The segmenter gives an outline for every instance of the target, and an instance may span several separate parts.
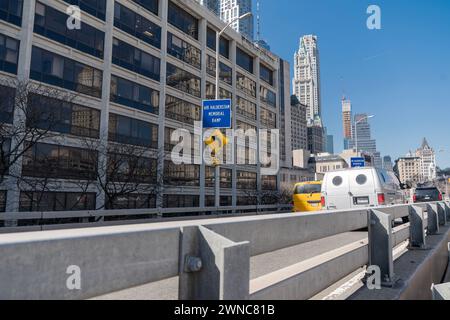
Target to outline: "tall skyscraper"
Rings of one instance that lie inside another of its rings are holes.
[[[197,2],[206,7],[217,15],[219,15],[219,8],[220,0],[194,0]]]
[[[375,167],[381,167],[382,165],[381,155],[377,150],[376,144],[376,140],[371,138],[371,127],[369,123],[367,114],[356,114],[354,118],[354,122],[352,125],[352,139],[350,140],[349,147],[352,148],[356,148],[360,151],[364,151],[372,155],[374,159],[373,163]]]
[[[238,17],[239,17],[249,12],[252,12],[252,0],[220,0],[220,18],[227,23]],[[231,26],[234,30],[240,33],[253,42],[254,36],[254,27],[253,16],[251,16],[241,20],[236,20]]]
[[[342,107],[343,127],[343,131],[344,139],[351,139],[352,137],[352,110],[351,101],[343,97],[342,102]]]
[[[319,55],[317,40],[317,36],[313,35],[306,35],[300,38],[300,45],[299,49],[294,56],[294,74],[293,85],[294,93],[298,98],[300,102],[308,107],[307,114],[307,118],[309,122],[313,122],[316,115],[321,116],[320,78]]]
[[[430,182],[436,179],[437,174],[436,173],[436,159],[434,150],[429,146],[428,141],[424,137],[421,147],[416,150],[416,156],[420,158],[421,168],[421,175],[423,182]]]
[[[334,136],[332,135],[327,135],[326,138],[326,152],[332,154],[334,154]]]

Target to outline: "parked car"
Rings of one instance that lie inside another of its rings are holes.
[[[294,212],[311,212],[318,211],[322,209],[321,202],[321,191],[322,181],[312,181],[310,182],[305,182],[296,184],[294,190],[293,196]]]
[[[443,197],[441,193],[438,189],[437,187],[417,187],[415,191],[413,197],[413,202],[416,203],[430,202],[437,201],[442,201]]]
[[[329,172],[325,174],[322,186],[321,200],[322,208],[327,210],[360,208],[399,204],[406,203],[406,198],[402,189],[404,187],[393,173],[383,170],[369,167],[363,168],[355,168]]]

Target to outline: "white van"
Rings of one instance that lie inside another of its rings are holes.
[[[351,209],[405,203],[405,198],[404,193],[397,178],[394,173],[383,170],[370,167],[364,168],[355,168],[329,172],[325,174],[323,181],[321,196],[322,205],[324,210],[345,209]]]

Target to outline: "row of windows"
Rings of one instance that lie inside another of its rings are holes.
[[[31,124],[40,129],[48,131],[53,131],[85,137],[95,138],[99,138],[100,116],[100,111],[95,109],[90,108],[61,100],[35,94],[30,94],[28,98],[28,106],[30,109],[28,115],[32,117]]]
[[[114,26],[136,37],[157,48],[161,48],[161,28],[157,25],[141,16],[124,6],[116,2],[115,4],[114,19]]]
[[[220,199],[220,206],[223,207],[231,207],[232,205],[232,197],[230,196],[221,196]],[[206,195],[205,198],[205,206],[208,207],[214,207],[215,205],[215,196]]]
[[[67,3],[77,6],[82,10],[104,21],[105,21],[106,13],[106,1],[108,0],[63,0]]]
[[[123,154],[109,153],[108,155],[107,174],[108,180],[112,182],[116,182],[128,184],[132,183],[134,186],[136,183],[147,184],[154,184],[156,181],[157,163],[156,159]]]
[[[160,59],[143,51],[115,38],[114,37],[113,44],[113,56],[112,60],[114,64],[125,68],[129,70],[150,78],[157,81],[160,81]]]
[[[207,82],[206,85],[206,99],[211,99],[211,100],[215,99],[215,97],[216,91],[215,93],[216,88],[215,84],[213,84],[209,82]],[[221,87],[219,89],[219,98],[222,99],[232,99],[232,95],[233,96],[231,92]]]
[[[195,67],[196,68],[201,69],[201,50],[170,33],[168,33],[167,53],[170,55],[175,57]]]
[[[201,78],[192,74],[173,65],[167,62],[167,85],[199,98],[201,97]]]
[[[97,152],[78,148],[41,143],[36,143],[26,151],[23,163],[23,175],[29,177],[55,178],[64,179],[79,179],[86,180],[95,179],[97,163]]]
[[[226,189],[231,189],[232,187],[232,169],[222,168],[220,170],[220,187]],[[214,187],[215,183],[215,168],[211,167],[206,167],[205,170],[205,186],[208,187]]]
[[[112,75],[111,80],[111,101],[120,104],[140,110],[145,111],[151,113],[158,114],[159,100],[159,92],[150,88],[128,80]]]
[[[201,107],[188,102],[169,95],[166,95],[166,117],[174,120],[193,125],[195,121],[201,121]]]
[[[239,96],[237,96],[237,113],[242,116],[246,117],[252,120],[257,120],[257,114],[256,112],[257,108],[256,104],[249,101]]]
[[[220,71],[219,76],[220,80],[230,85],[234,84],[233,83],[232,78],[232,68],[222,62],[219,63]],[[214,77],[216,77],[216,59],[213,57],[208,55],[207,58],[207,62],[206,66],[208,74]]]
[[[21,192],[20,197],[20,212],[36,212],[59,211],[72,211],[91,210],[95,210],[96,197],[96,193],[79,193],[57,192]]]
[[[185,33],[194,38],[198,40],[198,27],[199,23],[198,20],[187,12],[176,5],[171,1],[169,1],[168,12],[168,22]]]
[[[22,22],[22,18],[23,0],[0,0],[0,20],[3,20],[11,23],[18,26],[21,26]]]
[[[166,185],[173,186],[192,186],[196,187],[200,186],[200,165],[195,165],[183,164],[179,165],[175,164],[171,161],[165,161],[164,168],[164,181]]]
[[[14,74],[17,74],[18,59],[19,53],[19,41],[7,36],[0,34],[0,70],[3,71]]]
[[[237,174],[237,187],[238,189],[251,190],[256,190],[257,188],[257,173],[242,171],[238,171]]]
[[[57,86],[74,91],[100,98],[101,97],[102,81],[102,71],[76,61],[33,46],[32,53],[31,68],[30,77],[35,80]]]
[[[109,140],[113,142],[121,143],[157,149],[158,145],[158,126],[147,122],[111,113],[109,116]]]
[[[130,194],[126,195],[117,196],[110,200],[106,201],[106,210],[131,209],[141,209],[156,208],[156,199],[155,195],[149,194]]]
[[[72,29],[67,28],[67,23],[68,15],[44,4],[37,2],[36,4],[35,17],[34,32],[63,44],[100,58],[103,58],[104,50],[104,32],[101,31],[81,21],[81,29]]]
[[[160,0],[131,0],[138,4],[143,6],[145,8],[151,12],[156,15],[158,15],[159,1]]]

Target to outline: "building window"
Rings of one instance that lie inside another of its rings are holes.
[[[92,15],[93,16],[105,21],[106,11],[106,1],[108,0],[63,0],[66,2],[72,5],[76,5],[77,6],[82,10]]]
[[[96,193],[80,193],[58,192],[21,192],[20,197],[20,212],[37,212],[60,211],[72,211],[91,210],[95,210],[96,197]]]
[[[230,52],[230,41],[222,37],[221,36],[219,43],[219,51],[220,55],[221,55],[226,58],[229,59],[230,55],[229,50]]]
[[[159,92],[150,88],[122,78],[112,75],[111,78],[111,101],[123,105],[136,109],[147,112],[151,113],[158,114],[159,108]]]
[[[104,50],[104,32],[101,31],[81,21],[81,30],[69,30],[67,27],[67,23],[68,15],[64,13],[38,2],[36,4],[35,17],[34,32],[63,44],[99,58],[103,58]]]
[[[0,71],[3,71],[14,74],[17,74],[18,59],[19,51],[19,41],[4,35],[0,34]]]
[[[252,80],[246,76],[238,72],[237,75],[237,88],[244,92],[245,93],[252,96],[256,99],[256,82]]]
[[[28,149],[24,157],[23,166],[23,175],[30,177],[69,179],[91,180],[96,178],[97,158],[97,152],[78,148],[42,143],[37,143]]]
[[[186,101],[179,99],[169,95],[166,95],[166,117],[174,120],[193,125],[195,121],[201,121],[201,107],[190,103]]]
[[[153,13],[153,14],[158,15],[159,4],[159,0],[131,0],[133,1],[144,7],[146,9]]]
[[[220,80],[230,85],[230,87],[233,83],[232,72],[232,68],[222,62],[219,63],[220,69],[220,75],[219,73]],[[216,77],[216,59],[213,57],[208,55],[207,58],[207,73],[213,77]]]
[[[249,54],[245,53],[242,49],[238,48],[237,47],[236,54],[236,62],[238,66],[251,73],[253,73],[253,59]]]
[[[201,97],[201,81],[200,77],[194,75],[171,64],[167,62],[167,85],[199,98]]]
[[[109,153],[108,155],[107,174],[108,180],[113,182],[128,183],[135,185],[139,183],[142,184],[152,184],[156,183],[157,160],[155,159],[131,155],[114,153]]]
[[[231,189],[232,187],[232,169],[222,168],[220,170],[220,187],[223,189]],[[215,169],[216,168],[207,166],[205,169],[205,187],[212,188],[215,186]]]
[[[132,46],[120,40],[113,38],[113,57],[112,59],[113,63],[124,68],[150,78],[157,81],[160,81],[160,59],[143,51]]]
[[[232,196],[221,196],[220,199],[220,206],[223,207],[231,207],[232,205]],[[214,207],[215,205],[215,196],[213,195],[206,195],[205,198],[205,207]]]
[[[3,20],[11,23],[18,26],[21,26],[22,22],[22,18],[23,0],[0,0],[0,20]]]
[[[8,175],[9,173],[10,160],[11,150],[11,139],[9,138],[2,138],[1,148],[0,153],[0,172],[4,175]]]
[[[276,94],[270,90],[262,86],[260,88],[260,95],[261,101],[262,101],[273,107],[276,107]]]
[[[215,84],[213,84],[209,82],[207,82],[206,85],[206,99],[209,99],[214,100],[215,98],[215,93],[216,95],[215,88],[216,88]],[[229,91],[225,89],[220,87],[219,90],[219,98],[222,99],[232,99],[232,93]]]
[[[191,165],[185,164],[177,165],[170,161],[165,161],[164,170],[164,181],[166,185],[171,186],[191,186],[196,187],[200,186],[200,166],[196,165]]]
[[[7,192],[5,191],[0,191],[0,212],[5,212],[6,208],[6,202]]]
[[[201,69],[201,50],[177,37],[169,32],[168,37],[167,52],[172,56],[177,58],[195,67],[196,68]]]
[[[260,67],[260,79],[272,86],[274,85],[274,72],[265,66],[261,64]]]
[[[67,89],[99,98],[101,97],[102,83],[102,71],[81,63],[33,46],[32,55],[31,68],[30,77],[35,80]]]
[[[214,51],[216,51],[216,39],[217,35],[215,31],[209,27],[207,29],[207,47]]]
[[[141,16],[124,6],[116,2],[115,4],[114,21],[114,26],[157,48],[161,48],[161,28],[157,25]]]
[[[106,201],[106,210],[111,210],[128,209],[132,210],[139,209],[147,209],[156,208],[156,199],[155,195],[151,194],[128,194],[130,195],[115,196],[114,199]]]
[[[276,113],[261,108],[260,116],[261,120],[261,124],[267,128],[268,129],[275,129],[277,126],[276,117]]]
[[[171,1],[169,1],[168,14],[168,21],[169,23],[185,33],[190,36],[197,40],[198,40],[198,20],[187,12],[176,5]]]
[[[167,153],[171,153],[176,146],[183,141],[181,137],[179,137],[179,141],[172,141],[172,135],[176,130],[176,129],[165,127],[164,144],[164,149]],[[195,155],[195,142],[196,144],[195,139],[196,139],[192,133],[190,138],[191,140],[191,155]]]
[[[147,122],[127,117],[114,114],[111,113],[109,117],[109,140],[115,142],[151,148],[156,149],[158,146],[158,126]]]
[[[257,115],[256,111],[257,107],[256,104],[249,101],[239,96],[237,96],[237,114],[256,121],[257,119]]]
[[[199,196],[195,195],[164,195],[163,200],[163,204],[164,208],[195,208],[199,207]]]
[[[0,123],[10,123],[10,125],[13,121],[14,106],[15,100],[15,95],[16,91],[14,88],[3,86],[0,85]]]
[[[28,106],[31,112],[30,114],[35,118],[32,122],[40,129],[50,131],[54,131],[66,134],[92,138],[99,138],[100,116],[100,111],[95,109],[90,108],[60,100],[32,93],[28,98]]]
[[[262,190],[269,191],[276,191],[277,189],[277,176],[262,176],[261,182],[262,186]]]
[[[237,174],[237,187],[238,189],[251,190],[256,190],[257,188],[257,174],[252,172],[238,171]]]

